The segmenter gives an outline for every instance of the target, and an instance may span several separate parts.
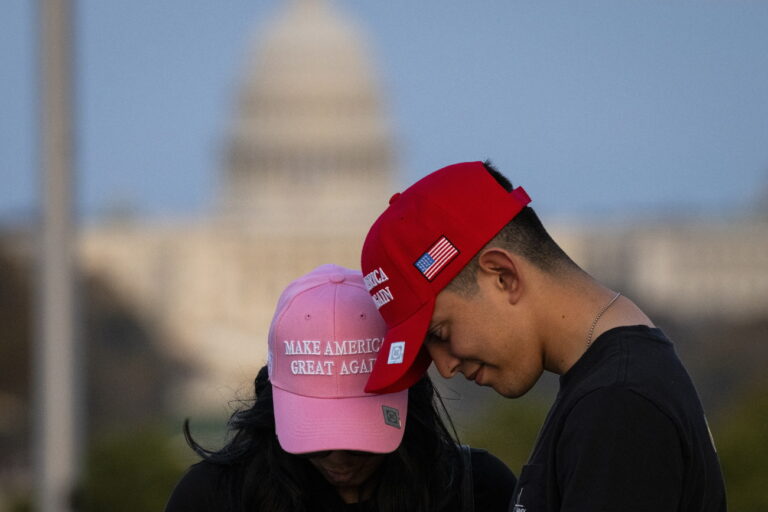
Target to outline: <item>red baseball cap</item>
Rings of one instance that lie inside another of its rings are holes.
[[[483,163],[478,161],[451,165],[429,174],[401,193],[393,195],[387,208],[373,224],[363,245],[361,263],[365,285],[387,325],[386,335],[365,388],[366,393],[391,393],[411,387],[425,372],[432,360],[422,346],[433,313],[436,296],[493,237],[532,200],[521,186],[508,193],[486,169]]]

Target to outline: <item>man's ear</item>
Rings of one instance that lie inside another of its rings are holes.
[[[521,267],[518,255],[497,247],[490,247],[482,251],[478,257],[479,274],[482,274],[486,278],[493,279],[493,286],[498,290],[506,294],[510,304],[514,304],[519,301],[522,291],[522,282],[520,273]]]

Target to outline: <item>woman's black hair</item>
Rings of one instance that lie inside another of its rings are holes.
[[[251,406],[237,411],[231,417],[228,426],[232,436],[228,443],[218,451],[206,450],[192,438],[187,420],[184,425],[184,435],[189,446],[205,460],[220,467],[221,481],[229,498],[228,510],[235,512],[258,510],[277,512],[302,512],[312,510],[339,510],[343,504],[335,490],[306,459],[285,452],[278,443],[275,431],[271,384],[268,378],[267,367],[262,367],[255,380],[256,397]],[[417,512],[451,510],[459,501],[457,481],[462,473],[453,427],[442,401],[427,375],[410,388],[406,426],[402,442],[396,451],[386,455],[381,465],[366,485],[370,485],[371,497],[364,505],[378,512],[401,512],[406,510]],[[438,409],[438,403],[452,430],[452,437]]]

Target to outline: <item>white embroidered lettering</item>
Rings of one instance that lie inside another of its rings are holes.
[[[344,361],[341,366],[340,375],[349,375],[366,374],[371,373],[376,359],[374,358],[366,358],[364,359],[354,359],[350,361]]]
[[[383,342],[383,338],[368,338],[363,339],[336,341],[302,340],[283,340],[284,351],[287,356],[312,355],[331,357],[375,354],[379,352]],[[324,376],[333,375],[337,369],[335,361],[303,358],[290,360],[289,367],[292,375],[320,375]],[[340,375],[351,375],[371,373],[376,359],[375,357],[360,357],[362,358],[343,361],[338,370]],[[274,364],[271,357],[268,357],[268,362]]]
[[[371,373],[373,369],[373,366],[376,360],[376,358],[369,358],[362,361],[361,362],[361,373]]]
[[[394,297],[389,287],[386,287],[371,295],[378,310],[384,305],[391,301]]]
[[[326,341],[323,351],[323,355],[330,356],[353,355],[375,353],[379,351],[381,346],[382,338],[368,338],[368,339],[336,341]]]
[[[292,360],[290,364],[291,373],[294,375],[334,375],[333,371],[335,366],[335,361],[301,360]]]
[[[364,282],[366,289],[370,292],[374,288],[380,284],[384,282],[388,281],[388,277],[385,273],[383,269],[379,267],[368,274],[364,278]]]
[[[285,340],[284,343],[286,355],[320,355],[320,340]]]

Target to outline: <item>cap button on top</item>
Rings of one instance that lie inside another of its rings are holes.
[[[399,198],[401,194],[400,192],[395,192],[397,193],[393,194],[389,200],[389,204],[391,205],[392,204]]]
[[[334,273],[329,276],[329,281],[332,283],[340,283],[344,282],[345,278],[344,274],[338,273]]]

